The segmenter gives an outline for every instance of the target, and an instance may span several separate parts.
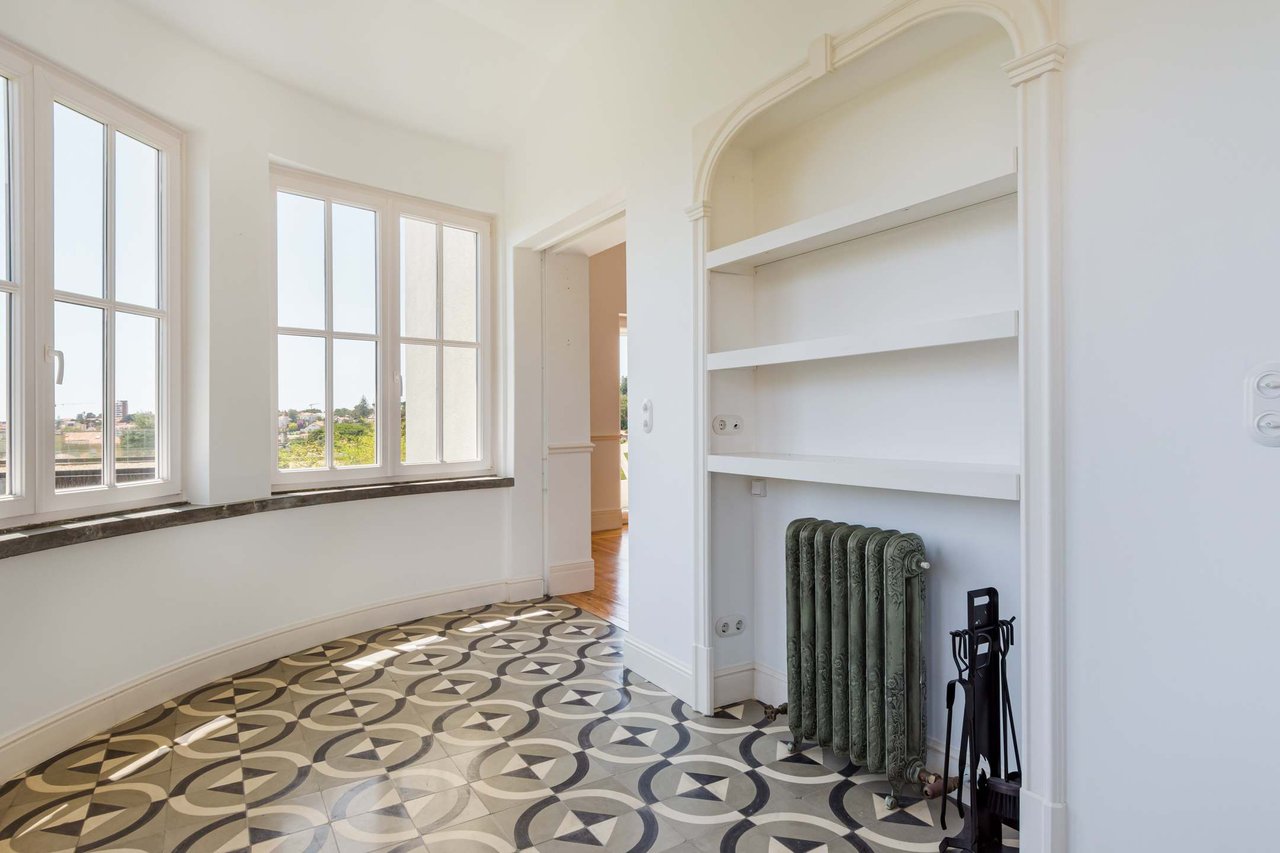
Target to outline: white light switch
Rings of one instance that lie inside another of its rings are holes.
[[[1280,447],[1280,362],[1259,365],[1249,372],[1245,382],[1246,400],[1245,416],[1246,429],[1253,440],[1267,446]]]

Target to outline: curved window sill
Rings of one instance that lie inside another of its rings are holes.
[[[513,487],[514,477],[483,476],[479,477],[309,489],[277,493],[267,498],[208,505],[173,503],[145,509],[67,519],[52,523],[0,529],[0,559],[130,534],[279,510],[377,498]]]

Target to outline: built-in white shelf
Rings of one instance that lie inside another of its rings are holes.
[[[888,210],[861,202],[823,213],[708,252],[705,259],[708,271],[750,274],[754,268],[954,211],[1015,193],[1017,189],[1017,173],[1012,172],[941,195],[916,201]]]
[[[1007,500],[1018,500],[1020,496],[1020,475],[1018,466],[978,463],[760,453],[709,454],[707,463],[709,472],[767,478]]]
[[[892,326],[882,326],[847,335],[769,345],[711,353],[707,357],[707,370],[722,370],[802,362],[1011,338],[1018,336],[1018,311],[1006,311],[967,317]]]

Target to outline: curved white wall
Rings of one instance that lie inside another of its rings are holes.
[[[523,477],[517,488],[403,497],[276,512],[135,535],[0,561],[0,778],[23,768],[4,765],[4,747],[17,736],[83,702],[194,657],[302,623],[465,586],[502,598],[506,578],[541,575],[541,541],[514,543],[509,535],[511,507],[519,501],[539,512],[537,477]],[[502,156],[362,118],[243,69],[114,0],[96,2],[0,0],[0,34],[173,123],[186,133],[185,412],[187,493],[193,501],[215,503],[269,494],[270,377],[261,365],[270,363],[273,235],[268,170],[271,157],[333,176],[481,211],[498,212],[503,202]],[[511,296],[501,291],[496,302],[502,339],[510,335]],[[511,406],[509,388],[497,405]],[[72,727],[62,737],[89,735]],[[513,470],[509,452],[501,468]]]

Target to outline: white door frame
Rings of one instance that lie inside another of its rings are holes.
[[[543,259],[539,283],[540,309],[540,332],[542,361],[539,398],[543,403],[541,415],[542,481],[543,567],[544,589],[551,591],[551,561],[549,549],[549,504],[548,479],[549,457],[551,453],[565,448],[550,447],[545,403],[547,386],[545,369],[547,283],[545,254],[579,237],[620,216],[625,215],[626,207],[624,190],[614,190],[514,245],[514,249],[525,249],[540,253]]]

